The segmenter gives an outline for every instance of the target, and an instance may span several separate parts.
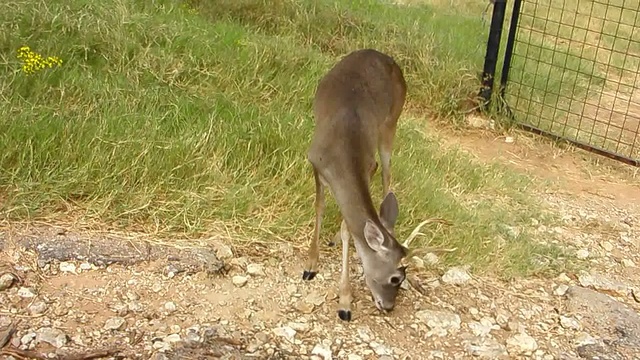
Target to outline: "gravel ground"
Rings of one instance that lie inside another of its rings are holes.
[[[319,275],[311,283],[301,280],[303,254],[286,244],[245,254],[220,238],[200,248],[175,248],[108,234],[74,233],[45,225],[23,229],[11,225],[0,232],[0,358],[13,359],[346,359],[640,359],[640,287],[637,212],[602,197],[582,198],[557,193],[544,195],[552,209],[563,215],[564,225],[551,229],[537,227],[540,238],[553,239],[577,254],[590,272],[564,273],[554,279],[531,279],[508,282],[470,276],[463,267],[443,269],[437,264],[425,269],[419,290],[406,283],[395,311],[383,317],[370,302],[362,280],[362,271],[356,261],[351,262],[355,301],[352,323],[341,322],[336,314],[340,248],[327,248]],[[438,260],[431,254],[427,262]]]

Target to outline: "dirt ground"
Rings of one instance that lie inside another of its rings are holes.
[[[636,169],[578,150],[556,145],[521,132],[506,137],[479,130],[444,134],[447,140],[442,146],[460,146],[481,161],[499,161],[551,183],[547,191],[540,194],[550,209],[562,215],[563,225],[552,229],[537,227],[540,238],[558,242],[584,261],[589,272],[564,273],[554,279],[529,279],[506,282],[469,275],[464,268],[443,269],[432,255],[420,273],[420,285],[405,284],[395,311],[387,315],[380,314],[370,301],[357,260],[351,262],[355,301],[352,322],[342,322],[337,315],[337,283],[340,272],[340,247],[322,248],[320,274],[311,282],[301,280],[304,252],[286,242],[272,246],[234,247],[232,239],[223,236],[197,245],[180,247],[155,244],[133,234],[109,234],[83,231],[50,224],[1,224],[0,233],[0,359],[351,359],[640,359],[640,285],[639,190]]]

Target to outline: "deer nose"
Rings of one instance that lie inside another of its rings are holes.
[[[394,308],[394,304],[386,304],[379,300],[377,301],[376,302],[376,306],[378,309],[387,313],[392,311]]]

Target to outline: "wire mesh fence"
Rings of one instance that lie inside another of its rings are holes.
[[[509,79],[505,99],[518,122],[528,124],[543,131],[630,159],[640,160],[640,143],[637,139],[640,128],[640,0],[521,0],[519,15],[510,62]]]

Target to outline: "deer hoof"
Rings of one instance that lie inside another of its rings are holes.
[[[311,271],[307,271],[306,269],[303,273],[303,277],[302,275],[303,280],[311,280],[316,277],[317,272]]]
[[[351,321],[351,311],[349,310],[344,310],[340,309],[342,310],[338,310],[338,315],[341,320],[346,321]]]

